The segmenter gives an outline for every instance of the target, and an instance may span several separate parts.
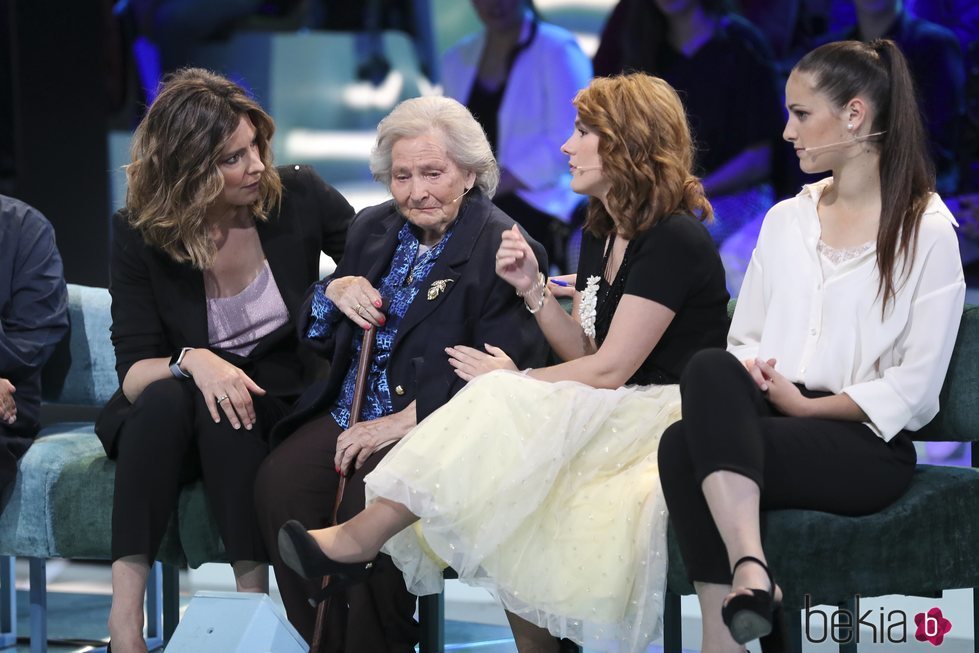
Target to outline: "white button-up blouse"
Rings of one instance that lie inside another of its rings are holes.
[[[938,398],[951,356],[964,302],[965,284],[952,214],[936,193],[932,195],[921,222],[914,259],[897,285],[897,293],[882,316],[876,265],[876,246],[837,267],[832,277],[825,278],[817,249],[821,231],[817,210],[818,199],[831,181],[827,179],[804,187],[796,197],[779,202],[765,217],[738,301],[728,339],[728,350],[741,360],[752,358],[777,359],[776,367],[785,377],[810,389],[848,394],[870,419],[868,425],[886,442],[903,429],[916,430],[929,422],[939,410]],[[895,273],[903,272],[900,259]]]

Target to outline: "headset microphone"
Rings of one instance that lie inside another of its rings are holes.
[[[454,199],[447,202],[447,204],[451,204],[456,202],[458,201],[463,197],[470,191],[472,187],[469,187],[465,189],[463,193]]]
[[[851,139],[831,143],[823,145],[803,148],[803,151],[808,152],[816,151],[841,145],[847,145],[857,143],[870,138],[883,135],[887,131],[880,131],[861,136],[856,136]]]

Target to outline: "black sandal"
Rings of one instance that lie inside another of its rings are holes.
[[[722,618],[732,637],[739,644],[744,644],[755,639],[766,638],[765,648],[777,647],[780,643],[765,637],[774,634],[780,641],[782,628],[781,601],[775,602],[774,597],[776,584],[769,569],[763,561],[752,556],[744,556],[737,561],[732,569],[732,575],[740,565],[747,562],[752,562],[762,566],[769,578],[770,590],[753,589],[749,588],[750,594],[736,594],[722,606]],[[773,626],[777,620],[780,627],[778,633],[773,633]]]
[[[343,563],[332,560],[321,549],[316,541],[301,523],[295,520],[290,520],[281,527],[277,538],[280,556],[285,564],[305,579],[317,579],[326,576],[332,576],[334,581],[344,580],[343,586],[367,578],[373,568],[374,560],[354,563]]]

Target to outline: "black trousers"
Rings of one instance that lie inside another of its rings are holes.
[[[259,532],[253,503],[250,499],[258,467],[268,453],[267,435],[276,421],[286,412],[287,404],[278,398],[253,396],[257,420],[252,429],[235,430],[224,415],[219,423],[213,422],[201,393],[191,380],[170,379],[157,380],[148,385],[132,406],[116,442],[116,469],[112,524],[112,560],[131,555],[144,555],[154,559],[178,501],[181,486],[200,477],[230,560],[268,561],[268,557]]]
[[[339,481],[334,462],[337,438],[343,431],[327,412],[307,422],[275,449],[261,467],[254,487],[261,531],[271,558],[278,586],[290,621],[307,641],[313,641],[316,610],[308,603],[308,597],[320,587],[320,581],[308,582],[284,565],[279,555],[276,541],[278,530],[285,521],[294,518],[308,528],[320,528],[329,524]],[[387,555],[381,555],[368,580],[332,597],[321,651],[355,653],[411,653],[419,639],[419,629],[414,617],[416,599],[407,590],[401,573]],[[362,467],[348,478],[337,518],[342,522],[350,519],[365,508],[365,478],[391,448],[387,446],[371,455]]]
[[[712,518],[700,485],[709,473],[727,469],[755,480],[761,490],[760,505],[762,511],[789,508],[808,509],[853,516],[878,512],[905,493],[913,474],[917,456],[910,438],[903,432],[886,443],[861,423],[828,419],[788,417],[774,410],[736,357],[720,349],[699,351],[688,364],[681,378],[682,419],[665,430],[659,449],[659,468],[666,502],[690,580],[728,585],[731,580],[727,551]]]

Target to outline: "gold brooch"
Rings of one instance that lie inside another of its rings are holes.
[[[446,290],[447,284],[452,283],[454,279],[441,279],[443,280],[438,280],[432,283],[427,292],[427,301],[434,301],[438,296]]]

